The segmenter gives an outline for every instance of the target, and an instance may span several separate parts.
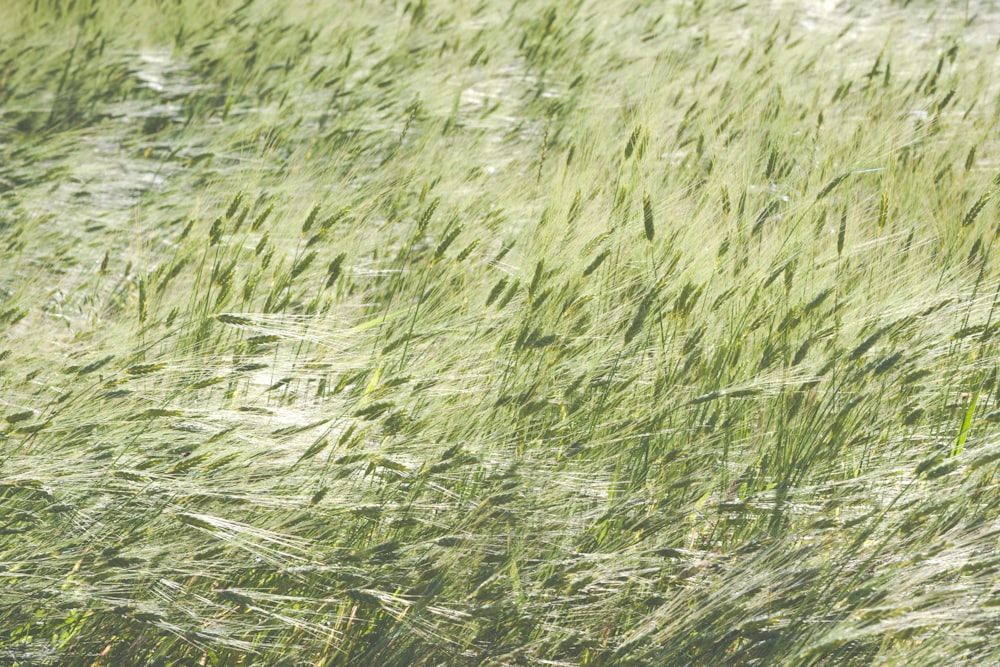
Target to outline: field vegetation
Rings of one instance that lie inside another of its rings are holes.
[[[994,664],[1000,661],[1000,399],[998,395],[1000,172],[997,6],[990,2],[391,0],[8,0],[0,20],[0,660],[18,666],[179,665],[899,665]]]

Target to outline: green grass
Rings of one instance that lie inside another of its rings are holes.
[[[0,40],[0,663],[16,665],[934,665],[999,661],[1000,391],[997,381],[1000,269],[991,252],[1000,231],[995,10],[991,2],[747,3],[725,0],[650,2],[245,2],[40,0],[8,3]]]

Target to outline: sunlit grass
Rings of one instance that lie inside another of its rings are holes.
[[[862,664],[988,664],[997,660],[1000,422],[996,363],[1000,272],[991,252],[999,227],[995,8],[989,3],[745,3],[733,2],[398,4],[126,2],[89,3],[19,2],[0,23],[0,662],[19,665]]]

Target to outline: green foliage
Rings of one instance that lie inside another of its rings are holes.
[[[0,25],[0,588],[0,663],[20,665],[824,665],[998,663],[996,589],[1000,446],[997,370],[1000,270],[991,253],[997,234],[995,25],[957,3],[748,3],[720,0],[623,3],[239,2],[44,0],[12,3]]]

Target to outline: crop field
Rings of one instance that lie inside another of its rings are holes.
[[[1000,4],[985,1],[475,0],[5,0],[0,15],[0,664],[16,666],[211,666],[654,665],[923,666],[1000,664],[1000,258],[993,255],[1000,232]]]

